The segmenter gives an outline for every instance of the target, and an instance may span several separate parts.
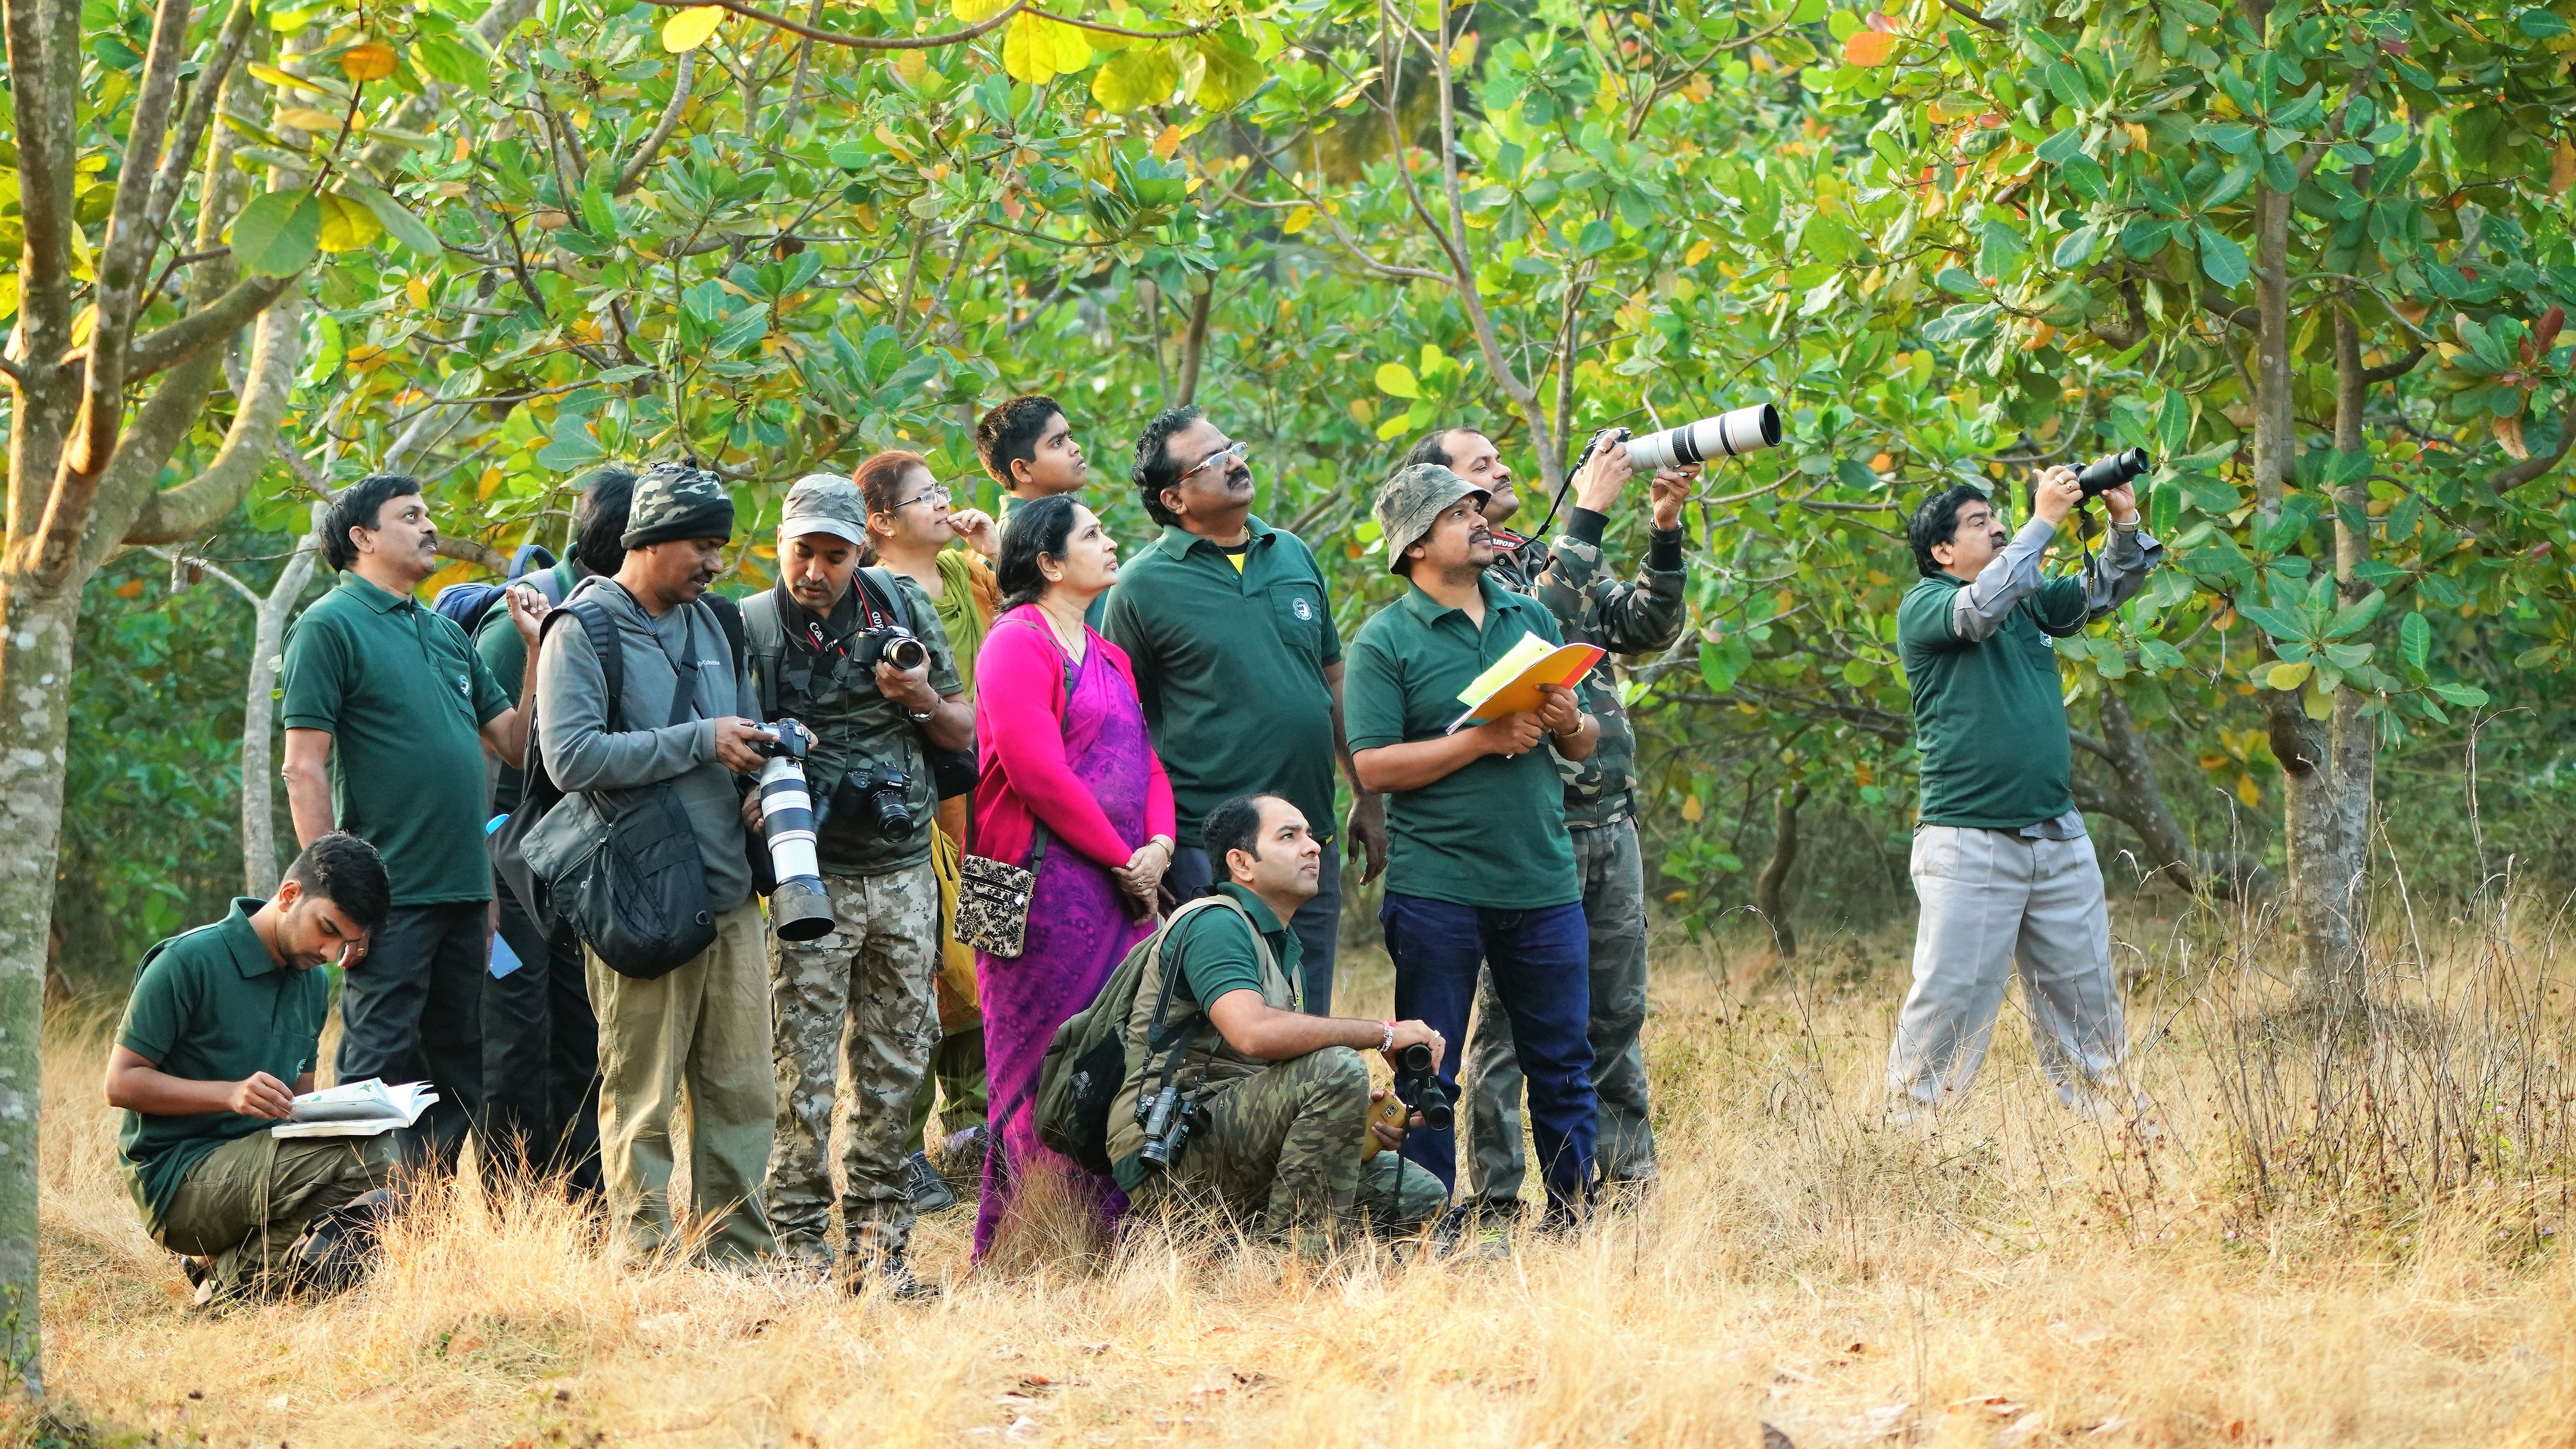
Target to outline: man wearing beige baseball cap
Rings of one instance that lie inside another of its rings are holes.
[[[865,500],[856,484],[834,475],[810,475],[790,489],[777,539],[778,585],[743,605],[749,670],[765,721],[797,720],[813,735],[804,768],[818,819],[815,846],[833,928],[815,939],[772,939],[769,953],[778,1116],[766,1190],[767,1212],[781,1252],[830,1272],[835,1266],[831,1221],[837,1215],[846,1236],[835,1276],[854,1293],[870,1286],[896,1299],[928,1295],[905,1266],[913,1211],[904,1145],[910,1107],[939,1036],[933,986],[940,958],[939,890],[931,856],[936,798],[926,750],[966,748],[974,721],[935,604],[912,578],[862,563],[868,543]],[[841,1100],[845,1187],[835,1191],[829,1157]]]
[[[1463,689],[1529,634],[1562,643],[1552,612],[1486,577],[1495,556],[1482,490],[1446,467],[1426,463],[1404,466],[1380,488],[1373,505],[1390,570],[1409,579],[1408,593],[1364,623],[1346,653],[1346,723],[1355,766],[1365,788],[1387,793],[1390,854],[1380,918],[1396,973],[1396,1017],[1421,1019],[1448,1040],[1463,1040],[1480,967],[1488,967],[1512,1028],[1530,1099],[1528,1116],[1546,1190],[1548,1227],[1568,1228],[1581,1219],[1593,1186],[1596,1101],[1590,1080],[1588,942],[1577,869],[1565,829],[1557,759],[1584,761],[1598,744],[1599,726],[1565,689],[1548,688],[1539,707],[1452,731]],[[1457,1175],[1455,1132],[1415,1129],[1403,1151],[1449,1185]],[[1439,1068],[1455,1096],[1455,1062]]]

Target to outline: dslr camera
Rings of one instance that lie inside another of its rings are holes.
[[[850,641],[850,656],[853,662],[872,674],[880,658],[897,671],[908,672],[926,663],[928,657],[926,647],[910,630],[899,625],[889,624],[860,633]]]
[[[753,747],[768,758],[756,782],[764,818],[763,835],[777,886],[770,896],[770,915],[780,939],[799,942],[817,939],[835,929],[829,899],[820,880],[816,846],[817,821],[804,768],[807,735],[795,720],[780,720],[770,727],[767,737],[754,739]]]
[[[1149,1099],[1139,1103],[1138,1114],[1144,1125],[1144,1144],[1138,1155],[1141,1162],[1159,1170],[1169,1171],[1179,1159],[1204,1111],[1203,1105],[1195,1101],[1183,1102],[1177,1085],[1165,1085]]]
[[[850,813],[888,842],[904,840],[914,832],[918,823],[909,803],[910,779],[899,768],[867,766],[846,774],[833,793],[829,808],[832,813]]]

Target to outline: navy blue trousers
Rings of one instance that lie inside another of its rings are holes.
[[[1510,1026],[1528,1097],[1528,1120],[1550,1208],[1569,1209],[1585,1200],[1594,1174],[1597,1100],[1590,1077],[1593,1058],[1589,1037],[1589,932],[1580,902],[1535,911],[1471,907],[1389,892],[1379,913],[1395,974],[1395,1008],[1398,1019],[1421,1019],[1449,1043],[1438,1073],[1453,1097],[1480,965],[1489,966]],[[1410,1133],[1403,1153],[1453,1187],[1457,1158],[1455,1132],[1418,1129]]]

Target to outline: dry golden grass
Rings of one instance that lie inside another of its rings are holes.
[[[113,1116],[98,1101],[96,1031],[59,1036],[45,1081],[45,1331],[54,1393],[107,1428],[243,1445],[770,1445],[1050,1443],[1757,1446],[1766,1420],[1799,1444],[2576,1444],[2576,1286],[2552,1236],[2563,1222],[2567,1008],[2548,922],[2519,924],[2511,950],[2456,926],[2430,970],[2406,959],[2387,970],[2418,1007],[2342,1052],[2320,1091],[2314,1036],[2261,1027],[2284,997],[2230,942],[2263,939],[2261,924],[2124,913],[2140,1070],[2165,1132],[2145,1145],[2061,1112],[2037,1081],[2017,1015],[1971,1102],[1935,1135],[1880,1126],[1876,1083],[1903,974],[1903,941],[1820,940],[1789,970],[1754,951],[1662,946],[1651,1043],[1665,1184],[1651,1204],[1564,1244],[1523,1241],[1511,1260],[1403,1266],[1382,1255],[1314,1273],[1264,1247],[1182,1245],[1148,1230],[1109,1263],[967,1277],[964,1208],[924,1224],[916,1259],[952,1291],[929,1308],[847,1301],[814,1287],[679,1268],[619,1274],[579,1215],[547,1199],[494,1210],[470,1189],[415,1216],[370,1287],[334,1302],[191,1316],[174,1262],[142,1236],[112,1165]],[[1379,1014],[1390,990],[1382,956],[1350,963],[1341,1006]]]

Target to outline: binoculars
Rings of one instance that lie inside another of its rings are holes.
[[[1432,1052],[1427,1044],[1413,1043],[1399,1050],[1395,1056],[1392,1089],[1405,1104],[1423,1117],[1426,1128],[1437,1131],[1453,1130],[1455,1117],[1453,1104],[1449,1091],[1434,1074]]]

